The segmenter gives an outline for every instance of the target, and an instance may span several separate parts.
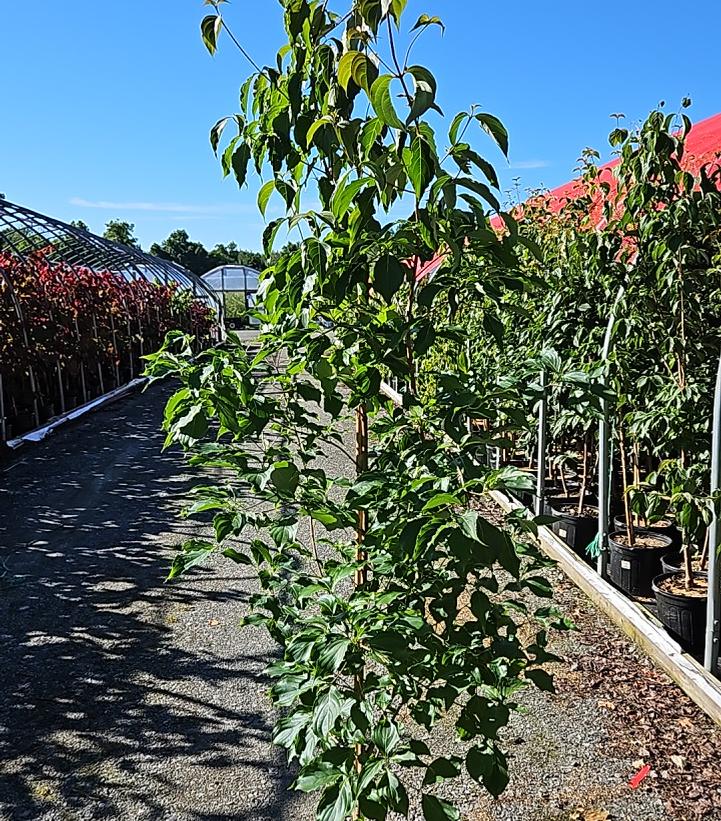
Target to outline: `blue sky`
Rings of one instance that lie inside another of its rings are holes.
[[[5,68],[0,119],[0,190],[12,200],[63,219],[82,219],[98,232],[111,217],[130,220],[145,248],[179,226],[207,245],[234,240],[244,247],[259,248],[263,222],[255,207],[258,182],[240,192],[231,180],[224,181],[208,144],[208,130],[220,116],[236,111],[238,89],[249,70],[226,39],[215,59],[206,54],[197,30],[205,10],[200,0],[36,0],[30,6],[18,0],[1,0],[0,33]],[[439,79],[439,101],[448,116],[476,101],[505,122],[511,137],[511,167],[480,137],[476,146],[497,163],[506,189],[520,176],[522,187],[555,186],[571,178],[580,151],[589,144],[607,155],[606,136],[612,125],[609,114],[622,111],[634,123],[662,98],[674,107],[685,94],[693,98],[692,116],[696,121],[721,111],[721,50],[709,45],[708,35],[721,27],[720,0],[700,0],[684,6],[669,0],[580,3],[576,0],[493,2],[478,0],[408,0],[408,19],[423,12],[440,15],[448,26],[444,37],[435,32],[425,36],[415,60],[432,68]],[[259,62],[271,62],[281,40],[279,4],[274,0],[236,0],[225,8],[229,24]]]

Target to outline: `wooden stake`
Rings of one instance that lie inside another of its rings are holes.
[[[635,545],[635,534],[630,507],[629,496],[627,492],[628,488],[627,463],[625,440],[622,427],[619,424],[619,437],[622,480],[625,518],[630,548]]]

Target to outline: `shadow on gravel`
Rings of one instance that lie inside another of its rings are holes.
[[[263,653],[238,654],[231,637],[219,645],[209,633],[205,605],[242,608],[249,591],[241,576],[210,584],[208,573],[181,588],[163,586],[172,546],[180,542],[189,525],[176,522],[177,501],[188,487],[178,454],[159,454],[163,436],[158,431],[166,387],[106,409],[38,446],[0,477],[0,817],[15,819],[66,818],[194,818],[206,820],[280,818],[288,780],[285,765],[268,753],[269,713],[259,707]],[[249,783],[238,783],[238,799],[224,792],[229,779],[246,780],[254,769],[261,775],[262,792],[243,808],[242,795]],[[197,631],[197,641],[177,640],[181,631]]]

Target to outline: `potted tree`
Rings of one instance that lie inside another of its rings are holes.
[[[714,514],[720,511],[721,492],[710,494],[705,488],[708,472],[706,465],[699,463],[687,467],[678,459],[663,461],[658,472],[649,476],[649,485],[660,484],[660,490],[641,491],[635,494],[634,505],[653,521],[672,514],[680,529],[682,540],[683,566],[681,570],[661,573],[653,580],[652,587],[657,603],[659,619],[674,637],[686,648],[693,651],[702,648],[706,623],[707,573],[694,567],[694,556],[700,554],[705,532]]]

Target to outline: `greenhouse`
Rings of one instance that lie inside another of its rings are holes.
[[[135,379],[143,370],[142,356],[158,348],[168,331],[178,328],[194,333],[200,341],[214,336],[219,308],[215,294],[200,278],[172,263],[151,256],[138,249],[113,242],[5,200],[0,200],[0,444],[10,440]]]
[[[204,284],[215,292],[222,305],[224,321],[227,327],[234,330],[257,323],[248,317],[248,312],[255,307],[260,272],[247,266],[241,265],[226,265],[215,268],[202,276]]]

